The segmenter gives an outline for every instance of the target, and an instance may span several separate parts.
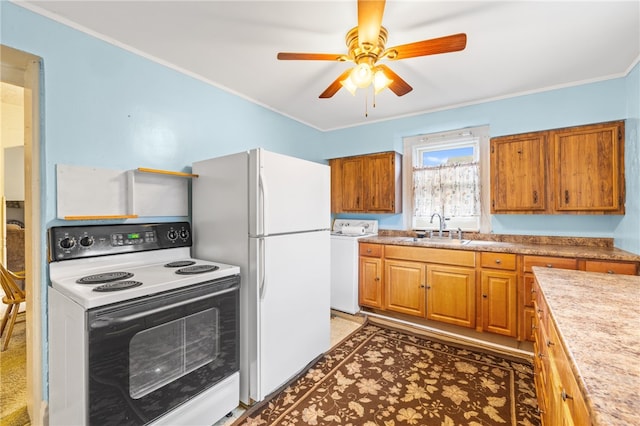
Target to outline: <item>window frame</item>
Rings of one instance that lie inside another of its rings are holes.
[[[464,232],[490,232],[490,217],[489,201],[490,197],[489,188],[489,125],[450,131],[416,135],[403,138],[404,149],[403,154],[403,215],[404,229],[411,230],[438,229],[438,223],[434,219],[434,224],[424,227],[414,227],[413,215],[414,211],[413,168],[421,162],[416,156],[423,152],[421,147],[429,145],[429,150],[447,149],[463,146],[475,145],[474,152],[474,161],[478,161],[479,169],[481,211],[477,226],[473,225],[470,229],[469,225],[460,226]],[[447,221],[447,229],[457,229],[458,225],[454,222]]]

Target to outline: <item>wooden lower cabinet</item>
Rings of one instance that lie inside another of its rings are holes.
[[[479,327],[483,331],[514,337],[517,335],[517,255],[510,253],[482,252],[480,262],[481,267],[480,274],[480,311],[479,316],[481,323]]]
[[[383,309],[384,305],[383,258],[383,245],[375,244],[360,243],[359,248],[359,305],[364,306]]]
[[[516,324],[516,286],[517,276],[515,272],[484,270],[481,273],[481,286],[482,330],[485,331],[515,337],[517,329]]]
[[[425,288],[426,266],[424,263],[410,261],[390,260],[386,260],[384,265],[385,271],[385,304],[384,308],[388,310],[421,317],[425,317]]]
[[[535,359],[534,363],[535,383],[542,426],[577,426],[590,425],[591,421],[584,397],[571,367],[569,357],[565,350],[554,323],[550,317],[544,296],[537,290],[534,304],[536,324],[534,345]],[[533,288],[538,288],[536,283]]]
[[[471,268],[441,265],[427,265],[427,304],[426,319],[438,321],[465,327],[475,328],[475,270]]]

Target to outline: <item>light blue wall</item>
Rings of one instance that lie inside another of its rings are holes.
[[[129,170],[138,166],[187,171],[193,161],[260,146],[275,151],[317,161],[342,156],[391,150],[402,151],[402,138],[406,136],[489,124],[493,136],[627,118],[626,166],[627,170],[627,212],[626,216],[561,216],[502,215],[492,219],[493,232],[500,233],[615,237],[617,246],[640,254],[640,175],[638,137],[640,114],[640,73],[637,66],[629,76],[598,83],[503,100],[323,133],[189,77],[47,19],[6,1],[0,1],[2,44],[42,57],[44,66],[42,166],[43,198],[43,229],[62,224],[55,216],[55,165],[59,163]],[[398,228],[402,222],[400,215],[378,215],[382,228]],[[46,337],[46,284],[49,277],[43,276],[43,333]],[[41,259],[43,270],[47,270],[46,259]]]
[[[625,250],[640,254],[640,140],[639,136],[640,130],[640,64],[637,64],[626,79],[627,119],[625,129],[625,141],[626,207],[626,214],[621,220],[614,234],[616,246]]]

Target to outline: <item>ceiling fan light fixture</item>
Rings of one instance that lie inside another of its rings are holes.
[[[359,88],[364,88],[368,87],[371,83],[373,78],[373,72],[371,66],[367,63],[359,63],[351,72],[349,78],[354,85]]]
[[[373,84],[375,93],[377,94],[389,86],[393,81],[387,77],[383,70],[379,69],[375,71],[373,78]]]

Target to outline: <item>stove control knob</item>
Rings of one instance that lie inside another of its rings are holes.
[[[176,231],[172,229],[168,231],[167,236],[169,240],[174,241],[177,239],[178,235],[177,231]]]
[[[89,247],[94,244],[94,240],[92,237],[88,236],[85,236],[80,239],[80,245],[83,247]]]
[[[75,245],[75,239],[72,237],[64,237],[59,243],[60,247],[64,249],[70,249],[74,247]]]
[[[180,230],[179,235],[181,239],[186,240],[189,238],[189,234],[188,230],[187,230],[183,228],[183,229]]]

